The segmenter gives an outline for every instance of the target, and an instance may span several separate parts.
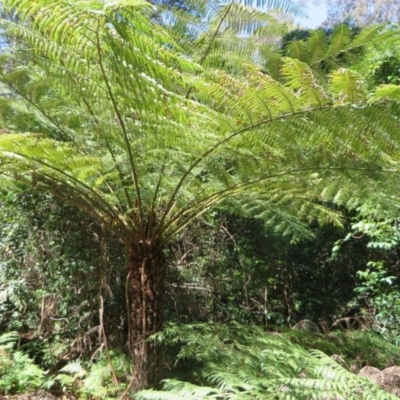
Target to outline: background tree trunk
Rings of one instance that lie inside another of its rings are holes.
[[[134,374],[132,388],[134,392],[147,388],[157,388],[163,375],[163,366],[160,346],[154,341],[148,341],[147,339],[162,328],[163,318],[163,299],[165,275],[165,265],[166,261],[162,250],[143,243],[139,252],[136,245],[129,249],[129,273],[128,278],[130,285],[130,302],[129,340],[130,350],[134,360]]]

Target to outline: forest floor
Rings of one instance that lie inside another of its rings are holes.
[[[55,396],[49,393],[42,391],[36,391],[38,392],[22,394],[14,395],[0,395],[0,400],[74,400],[76,399],[73,395],[64,394],[60,396]]]

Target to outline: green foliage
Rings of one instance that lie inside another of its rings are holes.
[[[395,85],[399,83],[400,79],[400,53],[397,46],[384,46],[382,42],[375,45],[367,45],[364,49],[363,62],[357,65],[356,69],[367,78],[366,81],[369,87],[377,86],[383,84],[391,84]],[[390,35],[393,30],[396,30],[396,26],[388,26],[382,29]]]
[[[23,392],[40,388],[44,382],[45,373],[41,368],[34,364],[34,361],[27,355],[20,351],[15,351],[13,348],[19,337],[15,332],[10,332],[0,336],[0,393],[4,394]]]
[[[152,18],[156,10],[149,2],[138,0],[101,1],[29,0],[5,0],[2,6],[16,17],[2,20],[0,25],[11,44],[0,56],[0,80],[8,89],[7,96],[0,103],[0,156],[2,184],[10,186],[16,182],[53,195],[89,214],[97,223],[102,235],[111,232],[129,249],[130,271],[123,278],[117,273],[117,286],[135,289],[129,332],[137,358],[150,359],[145,353],[145,340],[152,332],[144,324],[154,316],[160,319],[150,324],[156,330],[161,324],[161,292],[154,282],[163,287],[164,252],[173,239],[203,214],[218,205],[261,218],[273,225],[278,232],[296,239],[310,233],[310,222],[342,225],[341,215],[331,205],[352,209],[368,203],[387,209],[389,217],[397,212],[398,175],[400,158],[399,104],[398,91],[393,85],[370,89],[364,75],[352,68],[353,57],[360,63],[365,45],[389,44],[394,46],[400,44],[400,32],[369,28],[353,39],[346,26],[338,27],[327,41],[318,31],[307,41],[289,47],[287,56],[278,60],[279,75],[265,73],[258,40],[265,28],[276,26],[272,18],[245,2],[219,3],[203,33],[189,38],[158,23]],[[243,382],[254,382],[253,390],[274,394],[309,396],[312,390],[354,396],[360,383],[319,353],[310,357],[302,350],[278,339],[265,339],[258,347],[259,354],[242,359],[238,348],[251,351],[247,342],[241,343],[228,358],[204,351],[205,357],[218,356],[223,362],[214,371],[210,360],[210,384],[216,384],[218,393],[243,392]],[[34,303],[56,300],[57,312],[48,318],[48,332],[54,331],[56,337],[65,328],[81,344],[90,332],[103,332],[103,294],[112,292],[109,286],[111,272],[104,274],[105,264],[64,259],[62,247],[51,245],[59,252],[54,263],[43,254],[44,276],[52,282],[52,272],[59,272],[51,296],[44,288],[35,287]],[[100,303],[97,327],[85,322],[93,315],[94,305],[83,302],[70,316],[70,303],[56,298],[70,284],[69,298],[96,290],[97,296],[88,296]],[[63,373],[60,378],[67,387],[78,378]],[[250,370],[241,372],[233,367],[250,362]],[[324,381],[325,371],[332,371],[333,379]],[[267,346],[274,344],[280,350],[268,352]],[[261,332],[249,334],[254,341]],[[286,345],[292,353],[282,353]],[[178,32],[182,33],[182,25],[177,23]],[[279,5],[292,3],[272,1]],[[20,281],[27,288],[27,279]],[[340,386],[342,377],[347,385]]]
[[[369,329],[357,329],[351,328],[351,324],[358,318],[350,317],[336,321],[335,326],[336,330],[325,333],[314,332],[306,329],[297,329],[283,330],[282,334],[292,342],[299,345],[308,350],[318,350],[330,356],[337,355],[341,357],[344,361],[344,367],[356,373],[363,367],[367,365],[375,367],[381,370],[393,365],[397,365],[400,353],[398,347],[387,341],[385,337]]]
[[[389,340],[398,345],[400,342],[400,300],[399,285],[395,276],[390,276],[389,272],[383,262],[374,262],[372,261],[367,264],[369,268],[365,271],[359,271],[360,285],[355,289],[356,295],[356,300],[359,300],[361,304],[365,303],[368,308],[364,308],[364,313],[371,316],[374,320],[374,328],[385,337]]]
[[[167,0],[167,6],[161,9],[164,21],[168,22],[169,31],[179,43],[185,55],[207,69],[222,68],[234,74],[243,75],[243,65],[247,64],[249,60],[260,59],[260,51],[276,56],[277,44],[282,34],[287,32],[288,27],[282,16],[299,16],[304,15],[304,10],[300,3],[289,1],[262,0],[252,3],[246,0],[241,2],[197,1],[186,2],[183,8],[178,0],[178,7],[171,7]]]
[[[46,388],[50,388],[56,385],[60,386],[63,392],[73,393],[80,398],[85,399],[97,398],[100,399],[114,399],[122,393],[131,374],[130,367],[130,363],[127,357],[114,351],[110,351],[110,360],[104,353],[96,362],[84,363],[77,361],[72,361],[59,370],[58,374],[50,378],[45,385]]]
[[[396,74],[396,66],[394,54],[396,50],[390,51],[385,49],[387,44],[397,40],[396,29],[386,29],[382,26],[376,25],[368,26],[363,29],[351,29],[348,24],[339,24],[332,30],[320,29],[316,30],[288,32],[283,42],[284,47],[283,54],[301,61],[310,66],[314,72],[318,83],[325,84],[329,74],[341,68],[349,68],[361,71],[362,75],[367,77],[370,89],[380,83],[390,83],[391,80],[384,77],[385,71],[391,71],[391,74]],[[280,76],[282,58],[274,57],[266,59],[266,64],[272,75],[277,78]]]
[[[333,334],[338,338],[337,342],[341,349],[343,355],[349,366],[353,366],[354,370],[356,371],[366,365],[373,366],[379,369],[383,369],[389,366],[398,365],[400,355],[398,346],[392,344],[383,336],[371,330],[344,330]]]
[[[59,372],[54,379],[59,383],[63,392],[72,392],[75,384],[78,385],[81,380],[87,373],[87,372],[81,365],[80,361],[74,361],[69,363],[65,366],[59,370]],[[53,381],[50,382],[53,383]]]
[[[110,351],[110,359],[104,354],[96,361],[84,364],[79,361],[71,361],[59,370],[57,374],[46,373],[27,355],[23,352],[15,349],[15,343],[21,339],[16,332],[9,332],[0,336],[0,393],[21,393],[41,388],[52,390],[56,388],[69,393],[74,393],[84,399],[91,398],[111,399],[122,393],[131,374],[130,363],[126,356],[114,351]]]
[[[267,333],[258,327],[235,325],[208,324],[204,325],[172,326],[156,336],[164,343],[182,346],[178,354],[178,365],[186,360],[197,360],[199,367],[191,382],[167,380],[164,385],[164,391],[144,391],[138,394],[138,399],[181,399],[189,397],[203,398],[260,399],[322,399],[326,398],[349,399],[392,399],[396,398],[383,391],[374,384],[347,371],[326,355],[316,350],[309,352],[276,333]]]
[[[103,322],[105,330],[109,335],[110,346],[122,346],[124,342],[123,323],[120,318],[125,312],[125,290],[121,282],[125,259],[124,248],[116,239],[110,236],[91,218],[47,195],[34,193],[25,187],[23,191],[10,191],[7,195],[3,195],[0,213],[2,228],[0,235],[0,311],[0,326],[2,330],[18,330],[23,337],[21,348],[47,369],[57,369],[70,354],[82,356],[92,352],[101,345],[103,338],[99,337],[99,319],[100,295],[107,307],[103,310]]]
[[[357,285],[355,289],[355,296],[349,304],[353,309],[357,309],[361,317],[368,319],[371,327],[393,343],[399,344],[400,324],[399,318],[400,304],[398,274],[398,259],[397,250],[400,238],[397,219],[386,218],[386,213],[382,210],[372,210],[366,207],[360,210],[357,217],[346,237],[338,241],[333,249],[334,257],[340,253],[343,244],[363,240],[368,248],[373,249],[366,260],[366,267],[361,270],[357,271]]]
[[[356,272],[364,269],[374,250],[366,248],[366,240],[345,242],[335,260],[331,258],[331,250],[337,240],[343,237],[345,231],[332,225],[320,226],[316,224],[308,228],[315,238],[293,242],[290,237],[284,238],[275,232],[273,222],[267,225],[262,219],[248,218],[220,211],[207,214],[187,232],[181,235],[172,247],[171,264],[168,277],[167,318],[183,322],[230,321],[268,326],[292,326],[301,320],[307,319],[319,324],[324,323],[330,325],[338,318],[342,317],[347,304],[354,296],[354,288],[357,283]]]
[[[346,349],[342,347],[343,343],[338,337],[333,334],[331,335],[327,335],[307,329],[286,329],[281,332],[285,338],[289,339],[293,343],[299,345],[304,348],[308,350],[318,350],[330,356],[336,354],[345,357],[346,353]]]
[[[397,49],[395,50],[382,50],[378,52],[374,52],[370,57],[368,61],[368,67],[371,80],[373,84],[380,84],[385,83],[398,84],[400,81],[400,55]]]
[[[386,204],[390,197],[373,188],[376,181],[388,191],[393,190],[398,141],[396,125],[397,103],[383,107],[377,94],[367,106],[365,88],[360,76],[334,60],[369,43],[398,43],[397,30],[382,33],[377,27],[364,31],[352,41],[346,28],[340,27],[333,33],[329,46],[321,45],[322,36],[317,33],[311,42],[310,58],[303,64],[300,55],[282,59],[280,66],[284,74],[280,82],[263,73],[249,56],[239,72],[226,65],[196,64],[182,44],[149,19],[150,5],[140,2],[105,3],[101,2],[46,2],[39,6],[10,0],[3,5],[10,9],[15,6],[25,24],[3,21],[7,34],[33,49],[30,53],[25,46],[12,48],[2,56],[2,80],[14,94],[5,105],[5,110],[30,103],[33,107],[31,134],[9,133],[0,137],[6,181],[19,179],[42,190],[47,190],[87,211],[126,242],[128,237],[133,241],[144,232],[148,221],[153,221],[152,213],[157,214],[151,237],[164,244],[206,210],[219,203],[236,197],[265,218],[274,217],[280,230],[287,234],[307,232],[306,226],[298,223],[298,218],[340,221],[336,214],[322,205],[325,200],[354,207],[370,197]],[[210,47],[227,17],[238,12],[231,3],[215,16],[215,34],[204,45],[201,61],[211,56]],[[7,126],[8,119],[4,118],[5,128],[18,132],[27,131],[27,127]],[[236,60],[237,52],[221,49],[217,50]],[[46,124],[46,130],[36,130],[36,119]],[[320,64],[330,65],[322,81]],[[368,141],[353,132],[368,132]]]

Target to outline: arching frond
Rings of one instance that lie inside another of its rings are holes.
[[[308,42],[309,64],[314,65],[320,61],[320,60],[324,59],[328,51],[329,46],[328,39],[326,33],[322,30],[316,30],[311,32],[310,36],[307,42]],[[298,56],[297,58],[301,59]]]
[[[308,352],[278,334],[265,332],[259,327],[234,325],[204,324],[196,325],[172,326],[156,336],[164,344],[182,345],[178,356],[180,360],[193,359],[199,362],[202,373],[198,374],[197,384],[174,380],[165,380],[163,391],[142,391],[137,395],[139,399],[155,399],[186,398],[213,399],[217,398],[236,399],[332,399],[383,399],[387,400],[397,398],[382,390],[375,384],[346,370],[329,357],[318,351]]]
[[[161,13],[168,22],[171,32],[178,35],[186,56],[190,57],[203,66],[212,67],[222,67],[231,71],[236,70],[240,71],[240,64],[245,60],[259,58],[261,49],[263,43],[278,43],[282,34],[287,31],[287,26],[270,11],[275,10],[293,15],[303,15],[304,11],[300,4],[292,1],[283,0],[263,1],[232,0],[227,2],[214,1],[202,2],[191,2],[183,9],[173,10],[167,8]],[[183,42],[183,37],[189,38]]]

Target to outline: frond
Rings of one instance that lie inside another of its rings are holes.
[[[310,65],[314,65],[325,58],[328,51],[329,45],[328,39],[326,33],[322,30],[316,30],[311,32],[310,36],[307,42],[308,42],[309,61]]]
[[[206,3],[202,2],[197,6],[196,2],[187,5],[190,11],[174,10],[167,8],[166,14],[170,25],[170,29],[173,35],[178,35],[177,40],[181,41],[186,56],[190,57],[203,66],[221,68],[232,71],[234,69],[240,70],[240,63],[246,60],[259,58],[259,50],[266,41],[270,43],[278,42],[287,29],[286,24],[278,20],[271,11],[275,9],[293,15],[304,15],[304,10],[300,5],[292,1],[284,0],[264,0],[253,2],[239,0],[228,2],[210,1]],[[182,43],[183,36],[189,38]]]
[[[80,378],[84,377],[87,373],[87,372],[82,366],[79,360],[75,361],[70,362],[58,371],[60,372],[68,374],[74,376],[75,378],[79,377]]]
[[[309,60],[308,59],[308,54],[307,43],[304,41],[291,41],[286,48],[286,55],[291,58],[297,59],[304,62]]]
[[[381,85],[377,87],[375,91],[370,97],[370,101],[373,102],[381,100],[389,100],[400,101],[400,87],[397,85],[392,84],[388,84],[386,85]]]
[[[237,35],[248,35],[255,34],[257,30],[257,35],[261,34],[281,34],[285,29],[284,25],[277,20],[273,15],[258,8],[251,7],[238,3],[233,3],[228,14],[224,21],[224,23],[228,29],[233,31]]]
[[[214,324],[200,324],[196,325],[172,326],[156,337],[164,343],[181,343],[180,358],[200,360],[201,382],[194,383],[172,380],[165,381],[164,391],[143,391],[137,396],[141,399],[162,399],[189,398],[213,399],[217,398],[236,399],[323,399],[328,398],[343,399],[394,399],[395,397],[382,390],[372,382],[353,374],[346,370],[329,357],[318,351],[308,352],[278,334],[265,332],[258,327],[243,326],[236,324],[230,326]]]
[[[296,92],[302,104],[311,107],[319,107],[321,108],[331,101],[328,94],[318,82],[317,78],[311,68],[306,64],[296,59],[286,58],[283,60],[282,74],[286,81],[288,87]]]
[[[19,339],[19,335],[17,332],[11,331],[12,332],[7,332],[2,334],[0,337],[0,347],[3,349],[9,349],[9,350],[13,349],[15,345]]]
[[[347,24],[342,24],[334,29],[330,42],[328,50],[326,55],[331,56],[337,54],[347,47],[350,42],[351,38],[351,31]]]
[[[358,73],[354,71],[347,69],[342,68],[332,74],[330,84],[330,88],[332,92],[338,99],[341,102],[354,104],[362,102],[366,100],[367,93],[364,82],[363,77]]]

